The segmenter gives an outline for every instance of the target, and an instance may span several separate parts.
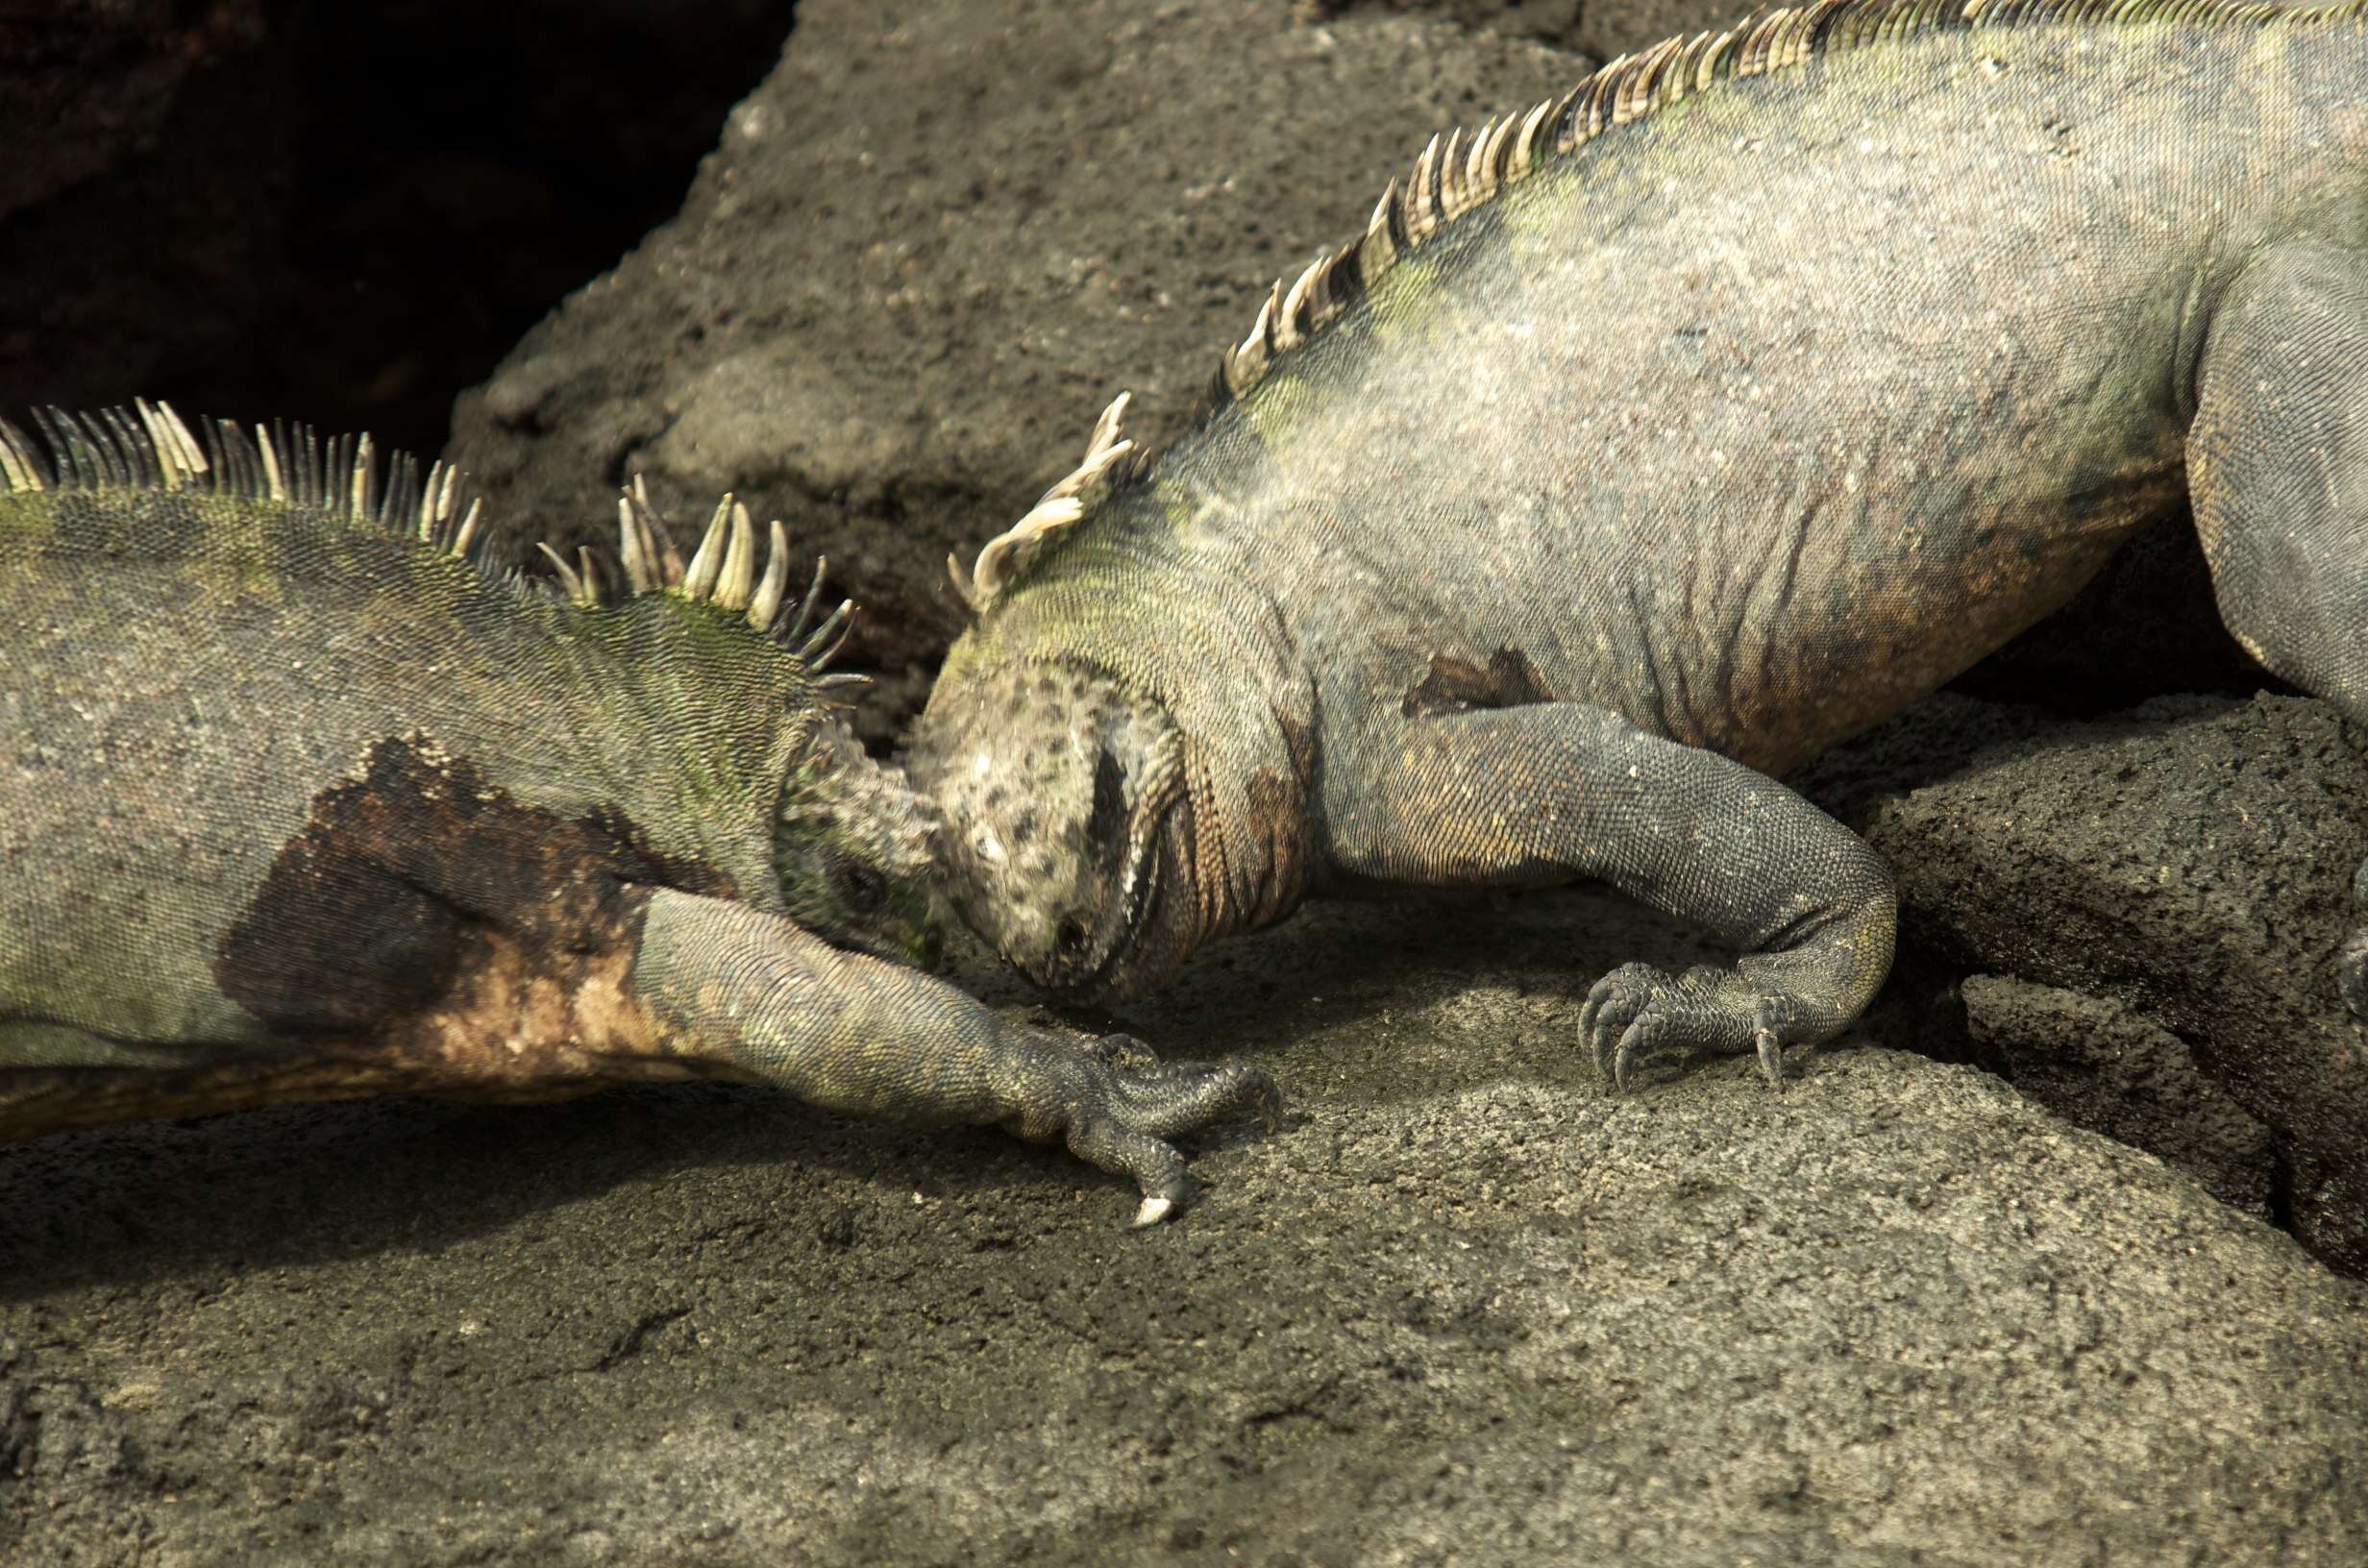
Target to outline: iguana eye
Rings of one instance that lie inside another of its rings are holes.
[[[885,901],[887,887],[884,877],[868,866],[857,865],[847,868],[844,876],[849,902],[859,909],[868,910],[876,909]]]

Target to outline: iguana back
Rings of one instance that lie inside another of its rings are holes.
[[[550,856],[591,857],[648,881],[778,908],[772,836],[783,791],[823,710],[801,662],[700,623],[709,617],[657,597],[579,605],[485,568],[446,470],[382,480],[367,451],[207,426],[212,451],[201,472],[151,458],[162,442],[67,418],[54,425],[63,473],[0,501],[0,592],[15,644],[0,680],[7,808],[0,811],[0,899],[12,928],[0,946],[0,992],[12,1016],[6,1059],[72,1061],[262,1039],[295,1023],[351,1029],[432,991],[452,935],[399,869],[427,854],[485,870],[485,910],[552,898]],[[31,442],[3,430],[30,474]],[[494,865],[524,880],[496,887]]]

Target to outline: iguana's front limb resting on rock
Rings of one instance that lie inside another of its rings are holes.
[[[1063,1137],[1072,1152],[1103,1169],[1134,1178],[1144,1194],[1136,1224],[1163,1219],[1184,1200],[1191,1187],[1183,1159],[1166,1140],[1246,1105],[1273,1112],[1274,1090],[1263,1072],[1237,1065],[1160,1064],[1112,1039],[1097,1049],[1005,1020],[955,989],[909,969],[834,948],[784,919],[735,903],[658,889],[650,897],[630,985],[673,1049],[714,1062],[731,1075],[776,1086],[818,1106],[920,1124],[998,1124],[1029,1140]]]
[[[1617,1086],[1640,1054],[1676,1045],[1757,1053],[1771,1084],[1780,1083],[1783,1046],[1822,1041],[1845,1026],[1872,999],[1890,965],[1897,909],[1888,872],[1867,845],[1781,784],[1728,758],[1652,736],[1597,708],[1551,702],[1416,719],[1331,777],[1324,806],[1336,862],[1354,873],[1403,882],[1454,887],[1532,885],[1576,877],[1603,880],[1738,949],[1739,963],[1671,975],[1640,962],[1622,966],[1594,985],[1581,1015],[1581,1039]]]
[[[2189,477],[2197,525],[2227,627],[2269,669],[2335,705],[2352,723],[2368,726],[2368,255],[2324,238],[2291,240],[2252,263],[2231,287],[2211,326],[2196,378],[2197,413],[2188,439]],[[2368,1017],[2368,927],[2356,931],[2336,961],[2337,987],[2353,1014]],[[2368,915],[2368,865],[2356,878],[2356,898]]]

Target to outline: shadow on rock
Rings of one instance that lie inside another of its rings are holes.
[[[990,1170],[1037,1160],[1045,1181],[1098,1186],[1097,1174],[1056,1150],[1034,1151],[995,1131],[898,1129],[847,1120],[755,1088],[699,1085],[621,1089],[553,1106],[479,1106],[408,1098],[284,1108],[171,1124],[130,1124],[0,1147],[0,1302],[98,1284],[139,1285],[235,1271],[436,1251],[461,1239],[534,1223],[569,1206],[654,1188],[701,1168],[730,1165],[781,1172],[786,1193],[805,1167],[903,1189],[955,1190]],[[800,1215],[787,1196],[780,1223],[830,1226],[829,1213]]]

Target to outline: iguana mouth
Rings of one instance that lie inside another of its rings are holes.
[[[1144,941],[1166,907],[1167,872],[1165,849],[1175,811],[1187,799],[1180,754],[1164,758],[1128,817],[1125,859],[1119,880],[1120,894],[1098,923],[1092,967],[1046,978],[1048,988],[1082,1000],[1117,999],[1129,990],[1122,972],[1142,951]]]
[[[1054,977],[1049,984],[1060,992],[1083,1000],[1114,999],[1120,988],[1112,973],[1135,956],[1146,919],[1158,905],[1161,879],[1154,855],[1132,881],[1129,897],[1107,924],[1097,962],[1086,971]]]

